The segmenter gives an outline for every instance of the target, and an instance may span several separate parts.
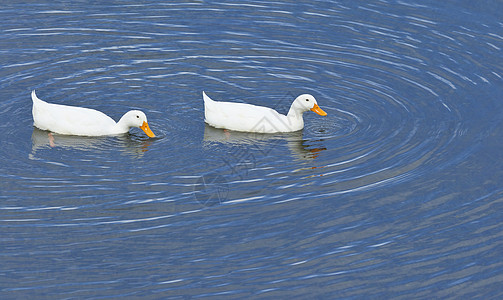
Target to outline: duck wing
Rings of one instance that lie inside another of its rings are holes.
[[[113,134],[116,126],[116,122],[112,118],[101,112],[93,109],[49,103],[39,99],[33,90],[32,94],[33,106],[32,112],[35,126],[40,129],[62,134],[92,136]]]

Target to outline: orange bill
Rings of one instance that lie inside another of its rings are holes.
[[[320,108],[317,104],[314,104],[313,108],[311,108],[311,112],[312,111],[316,113],[321,116],[325,116],[328,114]]]
[[[155,138],[155,135],[151,130],[149,127],[148,123],[145,120],[142,125],[141,127],[140,125],[140,129],[142,129],[148,136],[153,138],[154,136]]]

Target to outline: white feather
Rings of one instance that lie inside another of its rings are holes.
[[[131,127],[141,127],[150,137],[155,136],[148,127],[147,118],[143,112],[136,110],[128,111],[117,123],[111,118],[102,112],[92,109],[80,107],[55,104],[49,103],[42,100],[37,97],[35,91],[32,91],[31,95],[33,103],[32,112],[35,127],[45,130],[60,134],[87,136],[97,136],[122,134],[128,132]]]
[[[314,97],[307,94],[301,95],[295,99],[287,115],[283,115],[271,108],[242,103],[223,102],[211,100],[203,90],[203,97],[205,109],[205,122],[214,127],[238,131],[263,133],[290,132],[301,130],[304,126],[302,115],[305,111],[312,110],[322,115],[327,115],[318,106]]]

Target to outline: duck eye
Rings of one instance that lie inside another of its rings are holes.
[[[308,102],[309,102],[309,99],[304,99]]]
[[[136,117],[139,119],[140,117],[137,115]]]

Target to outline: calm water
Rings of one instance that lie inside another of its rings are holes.
[[[121,1],[114,4],[83,1],[20,2],[2,5],[0,9],[0,140],[0,293],[2,299],[44,299],[141,297],[146,298],[228,297],[295,298],[501,298],[503,294],[503,152],[503,62],[503,7],[500,1],[404,1],[270,1],[159,3],[155,1]],[[138,129],[122,136],[95,138],[56,136],[52,146],[46,132],[32,128],[30,91],[34,88],[44,101],[96,108],[117,119],[130,108],[143,109],[157,138],[149,139]],[[207,127],[203,121],[202,90],[216,100],[242,101],[287,111],[293,98],[302,93],[312,93],[329,116],[306,113],[304,131],[288,134],[259,135],[223,131]]]

